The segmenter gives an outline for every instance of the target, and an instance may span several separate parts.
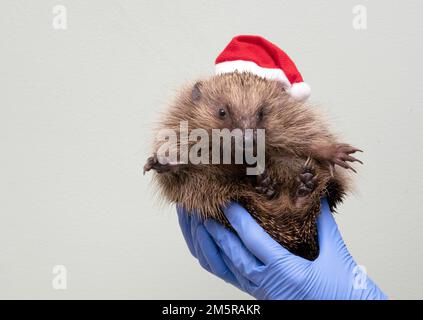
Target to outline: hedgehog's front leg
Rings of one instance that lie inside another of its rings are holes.
[[[143,173],[147,172],[151,170],[155,170],[159,173],[170,172],[175,172],[179,170],[181,168],[182,164],[178,163],[173,163],[169,162],[165,159],[164,158],[159,160],[157,156],[157,154],[152,154],[154,155],[148,158],[146,163],[143,168]]]
[[[312,154],[314,158],[328,162],[332,170],[336,164],[337,165],[346,169],[349,169],[356,173],[356,170],[347,162],[357,162],[363,165],[363,162],[356,158],[350,155],[356,152],[363,152],[363,151],[348,144],[340,143],[324,145],[315,145],[312,149]]]
[[[302,207],[306,201],[315,189],[317,185],[317,176],[315,170],[311,164],[309,159],[305,163],[296,179],[297,183],[297,187],[295,197],[295,207]]]

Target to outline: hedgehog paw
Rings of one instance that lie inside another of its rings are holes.
[[[362,150],[358,149],[347,144],[339,144],[335,147],[331,163],[331,164],[333,168],[335,164],[340,166],[346,169],[349,169],[356,173],[356,170],[347,162],[357,162],[361,164],[363,164],[364,163],[360,160],[350,155],[351,154],[357,152],[363,152]]]
[[[268,175],[266,171],[265,171],[261,174],[256,176],[256,185],[255,189],[258,193],[266,195],[269,199],[273,198],[275,196],[276,192],[276,182],[273,181]]]
[[[178,170],[179,164],[173,164],[166,161],[167,160],[162,158],[160,162],[156,154],[152,154],[154,155],[148,158],[146,163],[143,168],[143,174],[151,170],[155,170],[156,172],[161,173],[173,171],[174,171]]]
[[[301,206],[305,199],[315,190],[317,183],[317,176],[313,167],[307,162],[303,167],[300,173],[296,179],[298,183],[298,186],[296,192],[296,206]]]

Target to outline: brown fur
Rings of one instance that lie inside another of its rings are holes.
[[[340,156],[339,148],[346,145],[339,144],[335,136],[329,132],[320,114],[304,103],[297,102],[290,98],[282,85],[278,81],[265,80],[249,73],[235,73],[215,76],[184,88],[176,101],[170,107],[161,122],[160,128],[179,130],[179,121],[188,120],[189,129],[202,128],[209,130],[216,128],[262,128],[266,129],[266,173],[276,184],[276,193],[270,200],[266,195],[258,193],[255,188],[255,180],[245,174],[245,165],[194,165],[190,164],[181,166],[176,169],[154,174],[154,179],[165,198],[174,203],[180,203],[190,211],[195,209],[206,218],[214,218],[226,225],[227,221],[220,208],[232,201],[237,201],[244,205],[263,228],[276,240],[292,252],[309,259],[314,259],[318,253],[316,219],[320,209],[320,198],[326,195],[333,210],[349,189],[348,179],[343,168],[339,167],[334,168],[335,163],[347,167],[343,153]],[[307,160],[316,173],[317,181],[314,191],[309,195],[300,199],[296,194],[298,186],[298,177]],[[223,120],[216,115],[222,106],[227,109],[228,116]],[[258,120],[256,115],[263,110],[263,120]],[[156,152],[160,144],[156,144],[153,151]],[[337,163],[340,159],[346,164]]]

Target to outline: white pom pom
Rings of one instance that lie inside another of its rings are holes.
[[[302,101],[306,100],[310,95],[311,93],[311,89],[309,85],[307,83],[303,82],[298,82],[300,83],[294,83],[289,90],[289,93],[295,100]]]

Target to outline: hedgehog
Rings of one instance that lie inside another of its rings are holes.
[[[237,202],[244,206],[263,229],[274,239],[294,254],[313,261],[318,255],[317,222],[322,197],[326,197],[330,208],[333,213],[351,189],[351,180],[348,170],[355,172],[351,162],[363,163],[352,155],[361,150],[341,141],[329,128],[322,113],[310,106],[307,102],[294,99],[285,85],[274,79],[267,79],[252,73],[235,71],[216,75],[185,86],[160,120],[158,130],[172,130],[177,133],[176,148],[181,146],[181,122],[187,123],[188,132],[200,128],[212,135],[212,129],[240,129],[245,134],[247,129],[257,130],[263,129],[265,133],[265,159],[263,171],[255,175],[245,174],[251,165],[245,161],[238,163],[196,163],[162,160],[157,153],[164,141],[155,141],[153,151],[144,166],[144,172],[154,171],[153,181],[160,191],[161,195],[171,203],[180,204],[191,214],[199,214],[204,219],[213,218],[231,229],[222,209],[231,202]],[[195,141],[188,141],[188,150],[195,145]],[[253,135],[254,147],[257,142],[256,135]],[[211,142],[207,147],[212,148]]]

